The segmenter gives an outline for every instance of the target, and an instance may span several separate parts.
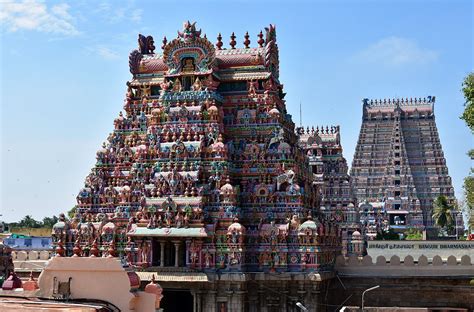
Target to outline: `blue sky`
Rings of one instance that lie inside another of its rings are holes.
[[[185,20],[197,21],[197,25],[213,42],[220,31],[226,48],[232,30],[236,33],[238,46],[242,46],[243,36],[247,30],[255,47],[258,32],[270,23],[276,24],[281,63],[280,78],[285,87],[287,104],[295,122],[299,123],[299,102],[303,108],[303,125],[341,125],[344,153],[350,165],[356,144],[362,116],[361,98],[421,97],[436,95],[435,114],[442,144],[457,196],[462,195],[462,180],[471,165],[466,153],[474,144],[472,135],[460,119],[464,101],[460,91],[462,79],[473,69],[473,1],[223,1],[70,1],[28,1],[6,2],[2,0],[0,5],[1,75],[0,87],[1,101],[1,158],[0,213],[5,221],[15,221],[27,214],[40,218],[69,210],[74,205],[77,193],[95,161],[95,153],[113,128],[113,120],[122,108],[127,80],[131,78],[128,69],[128,53],[136,47],[137,34],[153,35],[158,50],[163,36],[173,39]]]

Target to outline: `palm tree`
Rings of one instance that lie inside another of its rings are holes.
[[[43,218],[42,225],[43,223],[43,227],[52,228],[58,221],[58,217],[54,216],[52,217],[47,217]]]
[[[34,219],[31,215],[26,215],[19,223],[18,225],[21,227],[33,228],[37,228],[40,227],[40,223]]]
[[[441,195],[437,197],[434,203],[433,215],[432,216],[436,224],[442,228],[448,230],[452,228],[454,224],[454,220],[453,216],[454,212],[454,207],[448,201],[446,197]]]

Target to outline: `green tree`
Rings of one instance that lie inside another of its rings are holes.
[[[474,173],[472,167],[471,170],[470,175],[467,176],[464,180],[464,185],[463,185],[466,202],[467,207],[471,210],[474,209]],[[473,160],[474,160],[474,149],[473,149],[468,152],[468,156]]]
[[[462,90],[464,94],[465,102],[465,106],[463,114],[460,118],[464,120],[472,132],[474,132],[474,73],[470,73],[464,80],[462,86]]]
[[[70,209],[67,213],[67,214],[70,219],[74,218],[75,215],[77,210],[77,206],[74,206],[74,207]]]
[[[409,229],[406,233],[405,241],[406,240],[421,240],[423,239],[423,235],[421,231],[414,229]]]
[[[52,217],[47,217],[43,218],[43,219],[42,223],[43,227],[48,228],[52,228],[58,221],[59,220],[58,217],[54,216]]]
[[[466,199],[466,203],[469,209],[473,209],[474,207],[474,175],[468,175],[464,180],[464,186],[463,186],[465,194]]]
[[[18,225],[19,227],[34,228],[39,228],[42,226],[41,222],[38,221],[34,219],[31,215],[26,215],[19,223],[18,221]]]
[[[392,229],[390,229],[387,231],[386,231],[382,229],[380,232],[378,232],[375,238],[375,240],[400,240],[400,236]]]
[[[462,91],[464,95],[465,101],[463,114],[460,118],[464,120],[473,134],[474,132],[474,73],[469,73],[466,77],[463,82],[462,87]],[[471,211],[470,215],[469,226],[471,228],[471,232],[474,228],[474,213],[474,172],[472,167],[470,173],[464,180],[464,194],[467,208]],[[468,156],[474,161],[474,149],[472,149],[468,152]]]
[[[438,196],[434,202],[434,207],[432,216],[436,224],[442,228],[448,231],[453,228],[454,224],[454,206],[449,203],[447,197],[440,195],[442,196]]]

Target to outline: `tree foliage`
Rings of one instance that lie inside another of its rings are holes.
[[[463,114],[460,118],[464,120],[472,132],[474,132],[474,73],[470,73],[464,80],[462,86],[462,90],[464,94],[465,100],[465,106]]]
[[[41,222],[40,222],[36,220],[30,215],[27,215],[17,224],[21,227],[35,228],[39,228],[42,226]]]
[[[58,222],[59,218],[56,216],[52,216],[54,217],[47,217],[43,218],[43,223],[42,221],[43,227],[51,228]]]
[[[423,239],[423,235],[421,231],[414,229],[409,229],[406,233],[405,241],[406,240],[421,240]]]
[[[474,209],[474,175],[468,175],[464,180],[464,185],[463,187],[465,192],[466,202],[467,205],[469,209]]]
[[[399,240],[400,238],[400,237],[393,229],[389,229],[388,231],[382,229],[380,232],[378,232],[375,238],[375,240]]]
[[[470,160],[474,160],[474,149],[472,149],[468,151],[468,156],[472,159]]]
[[[77,206],[74,206],[74,207],[70,209],[67,213],[67,214],[70,219],[74,218],[75,215],[77,210]]]
[[[465,106],[464,111],[461,117],[466,123],[470,130],[474,133],[474,73],[470,73],[464,80],[462,86],[462,90],[464,95],[465,101]],[[467,207],[470,209],[474,209],[474,174],[472,168],[471,169],[470,175],[465,178],[463,187],[465,194]],[[468,152],[468,156],[474,161],[474,149],[472,149]]]
[[[471,169],[470,175],[465,178],[463,187],[465,192],[466,204],[469,209],[474,209],[474,172],[472,168]],[[472,159],[470,160],[474,160],[474,149],[472,149],[468,152],[468,156]]]
[[[55,216],[51,217],[46,217],[41,221],[36,220],[30,215],[28,215],[18,222],[13,222],[8,224],[9,228],[52,228],[54,224],[58,222],[58,217]]]
[[[449,203],[447,198],[441,195],[437,197],[434,203],[433,215],[432,216],[436,224],[442,228],[448,230],[453,228],[454,224],[454,206]]]

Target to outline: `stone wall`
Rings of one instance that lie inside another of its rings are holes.
[[[184,290],[190,291],[194,299],[194,312],[280,312],[284,311],[291,312],[297,312],[302,311],[296,306],[296,302],[301,302],[311,311],[326,311],[326,290],[329,281],[334,278],[334,274],[300,273],[277,273],[273,274],[255,273],[223,273],[221,274],[208,274],[209,282],[187,282],[159,281],[161,286],[165,289]],[[166,311],[166,305],[161,307]]]
[[[50,259],[53,255],[53,251],[51,250],[15,250],[17,251],[12,251],[12,259],[15,261],[23,261],[32,260],[30,261],[38,260],[42,260],[46,261]]]
[[[411,277],[422,276],[433,277],[474,276],[474,266],[469,255],[462,256],[459,260],[454,256],[448,256],[446,260],[437,255],[430,259],[423,255],[416,259],[412,256],[408,255],[402,260],[395,255],[388,259],[383,256],[378,256],[374,261],[371,256],[367,256],[360,258],[353,256],[346,258],[338,256],[336,260],[336,269],[340,275],[357,276],[406,277]]]
[[[21,278],[27,279],[29,276],[31,272],[36,279],[39,275],[46,265],[48,260],[52,258],[54,254],[52,250],[16,250],[12,252],[12,258],[14,265],[14,269],[17,275]]]
[[[194,312],[249,312],[300,311],[296,306],[296,302],[301,302],[311,311],[337,311],[343,306],[360,306],[362,291],[376,285],[381,285],[379,289],[367,293],[365,302],[367,306],[402,307],[449,307],[474,309],[474,289],[469,283],[474,276],[474,265],[470,256],[465,255],[458,260],[453,255],[444,260],[437,255],[431,260],[424,256],[415,259],[409,255],[401,259],[396,256],[387,259],[381,256],[375,259],[368,256],[361,258],[353,256],[348,258],[338,257],[336,263],[337,276],[332,273],[277,273],[271,274],[247,272],[243,273],[206,273],[207,279],[203,281],[192,278],[185,282],[186,274],[196,273],[182,273],[179,282],[167,272],[154,272],[163,289],[188,290],[194,297]]]
[[[340,276],[341,282],[334,279],[329,289],[329,304],[336,306],[342,305],[356,306],[360,306],[362,292],[366,289],[376,285],[380,285],[379,289],[366,293],[365,300],[365,306],[380,307],[442,307],[465,308],[469,309],[470,311],[474,310],[474,293],[473,286],[469,286],[469,278],[462,279],[446,277],[428,278],[430,277],[395,278],[348,276]]]
[[[105,301],[114,305],[122,311],[127,311],[142,312],[155,310],[155,305],[156,295],[138,291],[138,277],[134,278],[133,273],[125,270],[122,266],[121,262],[118,258],[108,257],[53,257],[48,263],[42,272],[38,280],[39,290],[37,296],[46,298],[61,297],[57,294],[63,292],[68,299],[79,299],[86,298],[90,300],[96,299]],[[59,286],[59,283],[66,283],[66,287]],[[70,291],[63,291],[69,289]]]
[[[392,256],[388,261],[382,255],[373,261],[371,257],[358,258],[354,257],[346,258],[338,257],[336,266],[338,279],[334,279],[328,289],[330,305],[360,306],[362,291],[378,284],[380,288],[367,293],[365,297],[365,306],[395,307],[449,307],[474,309],[474,286],[470,285],[470,281],[474,278],[474,267],[469,256],[465,255],[459,261],[453,256],[448,257],[444,262],[440,256],[434,256],[432,261],[428,261],[428,257],[422,256],[415,260],[412,256],[408,255],[401,262],[399,256]]]
[[[442,308],[437,309],[425,308],[402,307],[364,307],[364,312],[449,312],[451,311],[447,311]],[[356,306],[346,306],[339,312],[360,312],[360,307]],[[455,312],[469,312],[469,310],[460,308],[461,309],[456,309]]]

